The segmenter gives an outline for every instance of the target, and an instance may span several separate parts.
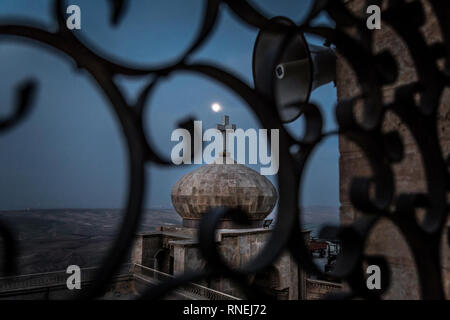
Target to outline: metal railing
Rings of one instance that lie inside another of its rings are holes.
[[[207,287],[194,283],[190,283],[179,288],[180,289],[188,293],[196,295],[203,297],[208,300],[242,300],[239,298]],[[139,274],[144,276],[149,277],[155,280],[160,281],[168,280],[174,278],[172,275],[135,263],[132,269],[134,274]]]
[[[30,274],[7,277],[0,277],[0,292],[6,292],[15,290],[39,288],[45,287],[65,285],[69,274],[67,274],[65,270],[51,272]],[[81,268],[81,281],[84,282],[93,281],[97,272],[101,268],[97,267]],[[120,268],[119,274],[123,274],[125,270],[129,270],[131,264],[125,264]]]

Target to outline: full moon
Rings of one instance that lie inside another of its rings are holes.
[[[221,104],[215,103],[211,105],[211,107],[214,112],[218,112],[222,110],[222,107],[219,105]]]

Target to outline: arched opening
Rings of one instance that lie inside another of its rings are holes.
[[[173,274],[173,258],[171,255],[169,250],[165,249],[160,249],[154,254],[153,259],[153,268],[156,270],[169,274]]]
[[[289,300],[289,288],[280,288],[280,278],[279,271],[273,266],[269,267],[271,268],[257,274],[254,279],[253,284],[259,287],[263,292],[265,294],[277,300]]]

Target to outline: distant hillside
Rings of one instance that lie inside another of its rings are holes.
[[[95,209],[91,210],[79,209],[67,209],[65,210],[44,210],[0,212],[0,218],[9,224],[17,238],[19,245],[19,270],[21,274],[62,270],[66,269],[68,265],[73,264],[83,267],[99,265],[118,229],[123,214],[122,210]],[[157,209],[157,210],[145,210],[139,231],[152,230],[159,225],[168,224],[179,224],[182,219],[172,210]]]
[[[323,206],[312,206],[310,207],[306,207],[302,208],[302,216],[305,223],[312,223],[319,224],[326,223],[339,224],[339,207]]]
[[[0,218],[12,227],[19,243],[19,273],[24,274],[62,270],[66,269],[68,265],[75,264],[81,267],[96,266],[100,264],[102,258],[107,251],[117,231],[123,215],[122,210],[102,209],[65,209],[63,210],[43,210],[0,212]],[[139,231],[147,231],[154,230],[157,226],[167,224],[181,224],[181,219],[176,212],[170,209],[151,209],[144,212]],[[337,208],[325,207],[308,207],[303,210],[304,227],[314,229],[324,223],[338,224]]]
[[[321,226],[328,225],[339,225],[339,208],[335,207],[323,206],[312,206],[308,207],[302,208],[302,223],[305,229],[311,229],[312,236],[317,236]]]

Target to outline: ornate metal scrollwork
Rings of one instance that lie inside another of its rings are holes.
[[[300,185],[309,156],[316,146],[328,135],[342,135],[358,145],[371,165],[373,175],[369,177],[354,177],[350,189],[351,201],[355,208],[365,214],[349,226],[323,228],[322,234],[334,233],[342,241],[343,249],[332,277],[349,283],[350,292],[329,298],[380,298],[381,292],[373,293],[366,288],[363,272],[363,263],[375,263],[388,272],[389,264],[383,256],[368,256],[364,253],[365,243],[372,228],[381,217],[387,218],[400,229],[413,253],[420,282],[422,297],[426,299],[445,299],[442,278],[440,248],[448,214],[447,192],[450,185],[447,157],[441,149],[437,132],[437,114],[442,91],[450,85],[450,4],[445,0],[429,0],[442,31],[443,41],[429,46],[419,30],[425,19],[424,8],[420,1],[406,2],[402,0],[390,1],[382,15],[384,22],[394,29],[406,44],[414,61],[418,76],[417,82],[395,88],[395,100],[387,105],[382,98],[382,86],[395,81],[398,74],[397,65],[389,51],[373,54],[373,34],[366,28],[365,21],[351,13],[341,1],[316,0],[308,16],[303,22],[293,26],[273,25],[274,30],[293,36],[300,31],[326,38],[350,65],[356,75],[361,91],[359,96],[340,101],[335,109],[339,126],[338,132],[323,132],[321,110],[311,103],[302,109],[306,122],[305,136],[299,140],[290,135],[279,118],[273,101],[266,100],[244,82],[230,72],[212,65],[187,63],[188,58],[207,41],[215,25],[220,6],[228,6],[244,23],[259,28],[267,27],[269,19],[244,0],[206,0],[202,27],[194,41],[179,59],[167,65],[154,68],[139,68],[111,60],[87,47],[84,42],[65,27],[63,16],[63,1],[54,0],[54,18],[60,23],[57,32],[50,32],[45,29],[0,21],[0,34],[27,38],[58,50],[91,74],[117,114],[127,143],[130,167],[127,207],[119,232],[92,286],[79,298],[93,298],[102,293],[129,249],[138,226],[146,185],[144,167],[148,162],[169,165],[154,149],[144,134],[143,114],[145,103],[160,79],[181,71],[195,73],[220,82],[240,96],[252,110],[264,128],[280,129],[279,207],[277,220],[270,237],[262,251],[247,265],[239,270],[232,269],[223,262],[215,246],[214,235],[218,221],[225,214],[235,217],[234,210],[214,210],[204,215],[199,232],[200,247],[208,266],[205,270],[176,277],[148,291],[142,298],[158,299],[182,284],[214,276],[224,276],[236,281],[248,298],[266,298],[248,282],[248,276],[262,271],[269,266],[287,249],[303,269],[310,273],[321,273],[310,257],[307,246],[299,231],[302,219],[299,203]],[[403,145],[398,132],[382,133],[381,126],[388,111],[395,113],[412,134],[421,153],[426,176],[427,192],[419,194],[395,194],[393,164],[403,159]],[[19,88],[16,112],[10,117],[0,121],[0,133],[18,124],[32,106],[36,83],[30,80]],[[112,79],[115,75],[154,76],[142,92],[136,105],[130,105]],[[0,222],[0,233],[5,241],[6,254],[5,271],[13,271],[14,242],[7,226]],[[336,22],[336,28],[314,27],[311,23],[316,16],[324,11]],[[113,9],[111,20],[115,25],[125,13],[127,1],[110,1]],[[419,225],[413,216],[417,208],[424,208],[426,212],[424,223]],[[362,121],[356,121],[355,106],[358,101],[363,103]],[[357,35],[350,35],[345,27],[352,27],[357,30]],[[445,59],[445,67],[440,69],[437,64],[437,59]],[[289,152],[295,144],[300,147],[296,153]],[[383,2],[366,0],[366,5]]]

